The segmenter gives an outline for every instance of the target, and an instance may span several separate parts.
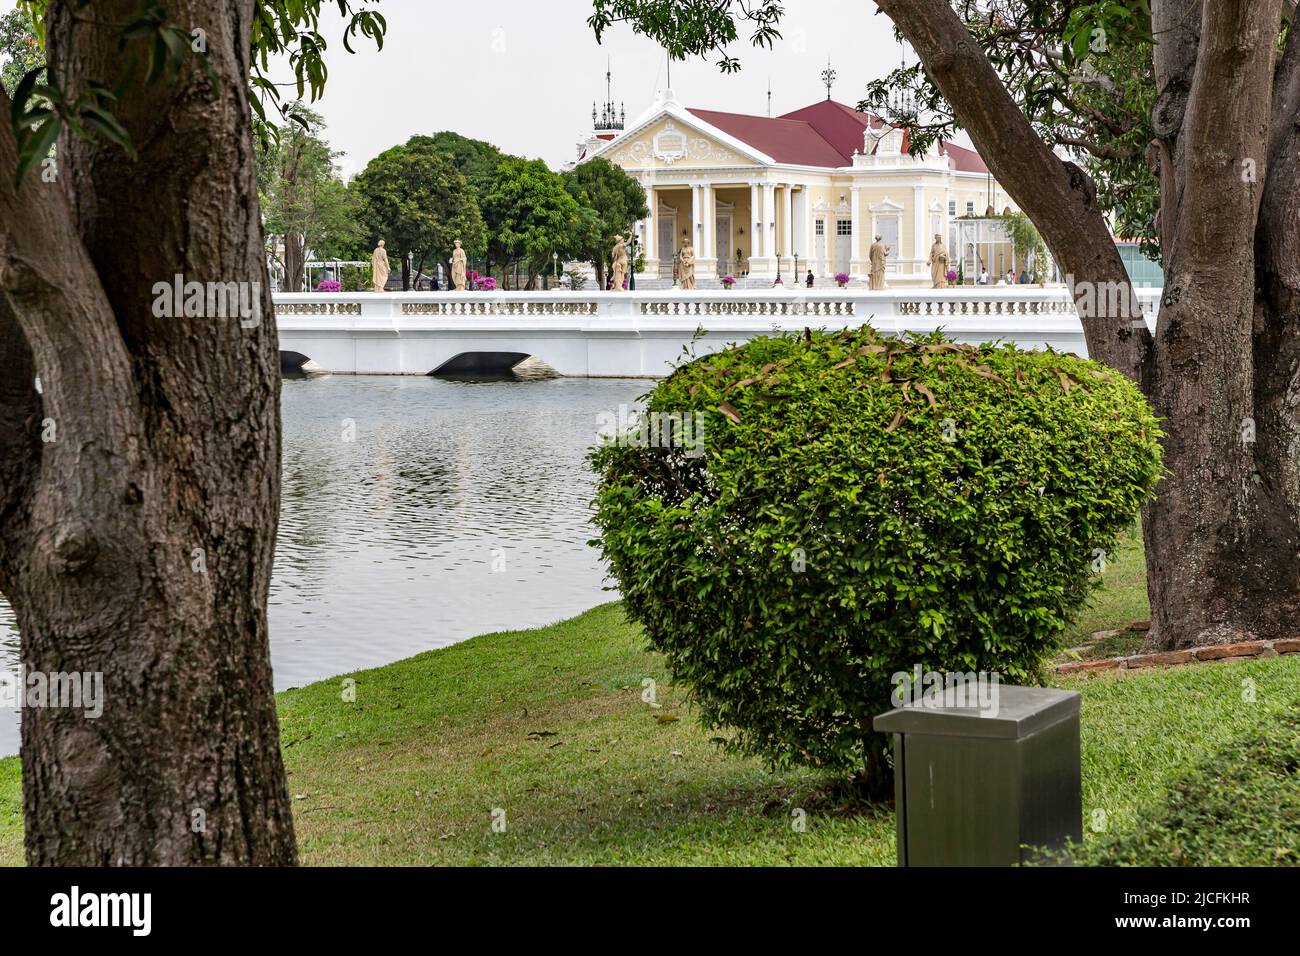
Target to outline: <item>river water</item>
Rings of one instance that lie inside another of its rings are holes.
[[[376,666],[492,631],[538,626],[566,618],[610,599],[597,553],[585,543],[594,535],[589,519],[593,483],[583,457],[597,437],[599,415],[617,415],[621,405],[634,406],[651,385],[643,380],[569,379],[451,381],[424,377],[334,377],[286,380],[283,391],[284,449],[283,505],[269,606],[272,658],[277,690],[361,668]],[[17,637],[10,608],[0,598],[0,669],[17,669]],[[18,750],[18,711],[0,709],[0,756]]]

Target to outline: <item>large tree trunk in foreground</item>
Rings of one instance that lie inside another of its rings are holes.
[[[1133,293],[1089,178],[1076,165],[1060,160],[1035,132],[947,0],[877,0],[915,49],[996,177],[1035,223],[1073,285],[1090,354],[1138,382],[1163,418],[1166,479],[1144,514],[1147,572],[1154,622],[1144,649],[1151,651],[1292,635],[1300,622],[1300,349],[1297,345],[1300,298],[1296,121],[1300,100],[1300,58],[1294,33],[1279,74],[1276,102],[1269,104],[1282,0],[1157,0],[1152,4],[1159,92],[1154,118],[1162,193],[1161,236],[1166,265],[1166,286],[1155,340],[1136,318]]]
[[[0,127],[0,464],[0,586],[18,614],[24,667],[30,672],[102,672],[104,715],[94,720],[73,709],[28,709],[22,718],[22,755],[27,854],[30,864],[291,864],[295,848],[272,690],[266,610],[279,501],[279,364],[255,184],[247,97],[251,0],[171,0],[168,19],[204,30],[217,87],[192,63],[177,78],[143,86],[139,43],[119,50],[115,26],[138,12],[135,0],[96,2],[95,23],[73,22],[76,3],[54,0],[48,19],[49,62],[73,96],[92,78],[104,82],[135,69],[117,112],[140,153],[138,163],[107,143],[60,139],[58,184],[31,175],[16,193],[12,184],[15,144],[7,123]],[[154,285],[179,275],[189,282],[249,283],[249,317],[156,317]],[[53,441],[41,442],[42,420],[56,428]]]
[[[1145,517],[1151,552],[1148,562],[1155,649],[1292,636],[1300,620],[1300,530],[1297,526],[1295,442],[1278,439],[1295,428],[1296,396],[1272,369],[1279,318],[1272,303],[1257,299],[1256,246],[1261,201],[1268,172],[1270,100],[1281,0],[1206,3],[1198,18],[1195,4],[1180,0],[1165,7],[1184,19],[1169,26],[1170,49],[1157,59],[1158,133],[1163,140],[1161,234],[1167,274],[1154,360],[1152,401],[1165,420],[1165,467],[1176,479],[1166,482]]]

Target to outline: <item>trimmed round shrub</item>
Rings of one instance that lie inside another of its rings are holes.
[[[681,365],[648,395],[643,428],[610,440],[590,453],[599,480],[594,517],[602,550],[630,615],[692,693],[706,726],[732,730],[724,744],[733,751],[842,771],[860,767],[876,787],[886,774],[881,736],[870,731],[872,717],[889,709],[893,675],[902,672],[997,672],[1002,683],[1036,682],[1043,655],[1083,605],[1119,533],[1128,529],[1161,475],[1158,422],[1138,389],[1116,372],[1069,354],[953,344],[938,335],[900,342],[863,329],[764,338]]]

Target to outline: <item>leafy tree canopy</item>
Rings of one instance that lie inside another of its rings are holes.
[[[360,199],[340,178],[336,163],[342,154],[331,149],[324,137],[324,121],[318,113],[298,103],[293,109],[294,120],[277,141],[257,147],[257,170],[260,201],[267,235],[284,237],[287,268],[295,277],[302,264],[301,258],[309,252],[321,258],[350,258],[362,249],[364,237],[360,219]],[[295,279],[291,279],[287,291],[297,291]]]
[[[407,141],[407,147],[427,145],[451,156],[457,167],[465,177],[481,202],[495,178],[498,166],[503,156],[502,151],[493,144],[480,140],[472,139],[451,131],[443,131],[430,136],[416,136]]]
[[[20,7],[0,16],[0,81],[7,95],[12,97],[22,76],[32,70],[37,70],[45,65],[44,51],[36,34],[35,27],[27,10]]]
[[[609,257],[615,238],[620,235],[627,236],[636,222],[649,216],[644,188],[618,166],[598,156],[562,174],[566,189],[588,214],[583,217],[582,226],[576,234],[572,255],[594,263],[604,263]],[[598,276],[604,272],[598,269]]]
[[[485,198],[483,211],[491,236],[490,252],[494,260],[512,264],[520,261],[527,263],[530,279],[549,262],[553,254],[568,256],[572,250],[580,217],[580,205],[567,190],[564,179],[540,160],[502,159],[497,175]]]
[[[487,246],[483,217],[468,183],[450,156],[427,145],[392,147],[371,161],[352,185],[363,201],[371,242],[384,238],[390,251],[403,255],[413,254],[418,264],[430,259],[443,260],[449,256],[455,240],[460,239],[469,256],[481,254]]]

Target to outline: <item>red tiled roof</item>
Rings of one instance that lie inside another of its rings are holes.
[[[784,115],[783,119],[801,120],[809,123],[837,150],[842,160],[841,165],[851,165],[854,152],[860,152],[863,147],[863,135],[866,128],[879,129],[884,123],[877,115],[860,112],[850,107],[828,99]]]
[[[852,156],[863,148],[865,129],[881,129],[885,122],[880,117],[828,99],[775,118],[696,109],[688,110],[691,114],[755,148],[780,163],[836,168],[852,165]],[[940,144],[941,154],[948,156],[955,170],[987,174],[989,170],[977,153],[970,149],[945,142]],[[908,149],[908,138],[905,133],[903,151]]]
[[[950,143],[945,142],[941,144],[941,151],[951,159],[953,168],[958,171],[986,174],[990,172],[987,166],[976,151]]]
[[[843,156],[810,124],[801,120],[763,117],[690,108],[691,114],[769,156],[778,163],[825,167],[838,167],[848,164]]]

